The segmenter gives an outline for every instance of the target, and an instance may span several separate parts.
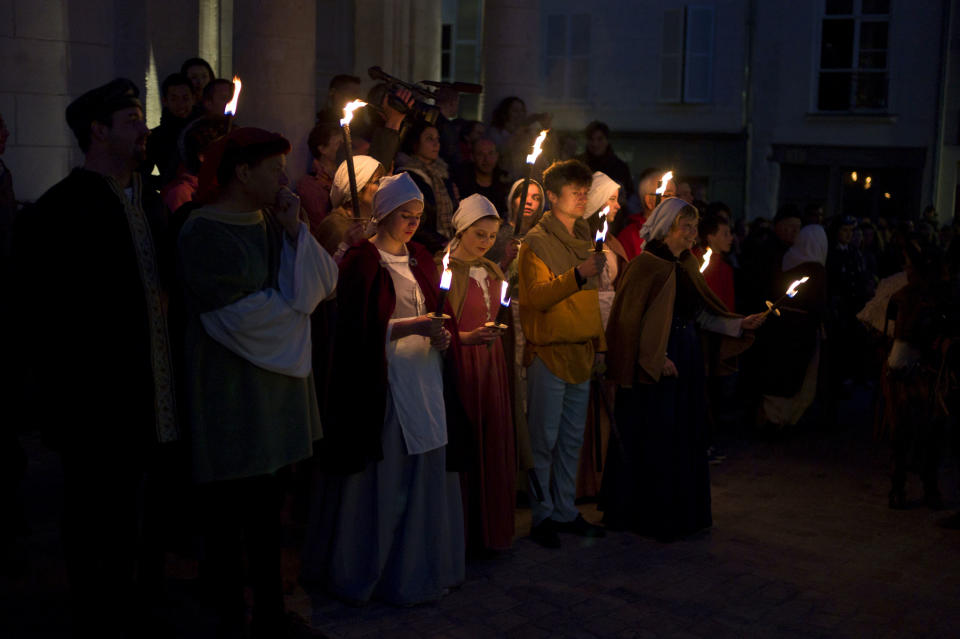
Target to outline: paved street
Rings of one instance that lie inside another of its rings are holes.
[[[437,604],[400,609],[377,604],[355,609],[296,585],[296,553],[288,554],[289,606],[329,637],[580,637],[960,637],[960,532],[940,529],[934,522],[943,515],[920,506],[920,482],[912,477],[908,495],[915,503],[907,512],[887,509],[887,446],[873,440],[867,424],[842,430],[801,432],[775,442],[741,441],[727,447],[728,460],[712,468],[714,528],[694,538],[665,545],[624,532],[592,542],[564,535],[561,551],[545,550],[520,537],[511,553],[493,560],[470,562],[467,582]],[[56,458],[36,450],[27,483],[34,534],[28,541],[29,576],[14,582],[0,579],[0,637],[65,637],[67,595],[56,531]],[[179,637],[211,637],[212,621],[201,611],[192,562],[169,560],[172,619]],[[948,510],[960,508],[956,466],[952,460],[943,466],[942,485]],[[518,532],[527,531],[529,510],[518,510]],[[600,518],[589,504],[582,509],[588,520]]]

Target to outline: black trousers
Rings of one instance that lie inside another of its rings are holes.
[[[76,636],[121,637],[143,636],[138,627],[144,623],[153,598],[162,584],[162,550],[155,532],[144,527],[145,500],[150,464],[149,451],[138,446],[94,450],[80,445],[61,448],[61,457],[64,474],[64,507],[62,533],[68,577],[71,588],[74,632]]]
[[[254,597],[253,628],[255,636],[282,636],[284,619],[281,554],[281,525],[282,491],[276,475],[263,475],[255,477],[214,482],[202,486],[201,503],[203,508],[206,543],[206,564],[204,569],[213,589],[214,604],[219,615],[221,636],[237,636],[241,634],[245,615],[244,592],[244,550]]]

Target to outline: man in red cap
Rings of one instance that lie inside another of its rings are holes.
[[[278,134],[250,127],[239,128],[212,144],[201,169],[199,199],[202,205],[191,213],[178,236],[178,255],[187,310],[185,384],[195,480],[200,486],[208,540],[207,555],[223,636],[241,636],[244,624],[243,553],[245,547],[254,594],[253,633],[255,637],[283,637],[287,631],[282,592],[280,507],[283,501],[276,471],[312,455],[312,443],[322,435],[311,365],[310,313],[335,287],[338,273],[335,262],[317,243],[300,217],[300,201],[288,188],[284,170],[290,143]]]

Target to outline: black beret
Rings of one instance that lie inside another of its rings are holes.
[[[91,123],[95,121],[107,122],[115,111],[131,107],[138,107],[143,108],[139,98],[139,90],[133,82],[125,78],[118,78],[106,84],[86,92],[68,105],[65,115],[68,125],[78,138],[89,129]]]

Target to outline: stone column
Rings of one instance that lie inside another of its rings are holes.
[[[287,161],[287,173],[293,183],[306,172],[310,161],[306,140],[316,118],[316,2],[305,0],[237,0],[235,6],[233,44],[233,69],[220,69],[223,75],[237,74],[243,80],[243,89],[238,107],[237,119],[244,125],[254,126],[281,133],[290,140],[293,147]]]
[[[409,82],[424,80],[439,80],[440,70],[441,30],[441,3],[428,0],[358,0],[355,4],[355,73],[367,82],[367,69],[371,66],[381,66],[387,73]]]
[[[540,26],[540,0],[486,0],[484,4],[483,45],[482,70],[484,90],[482,111],[485,121],[489,121],[490,114],[502,98],[513,95],[521,97],[526,102],[528,113],[538,109],[541,41]]]

